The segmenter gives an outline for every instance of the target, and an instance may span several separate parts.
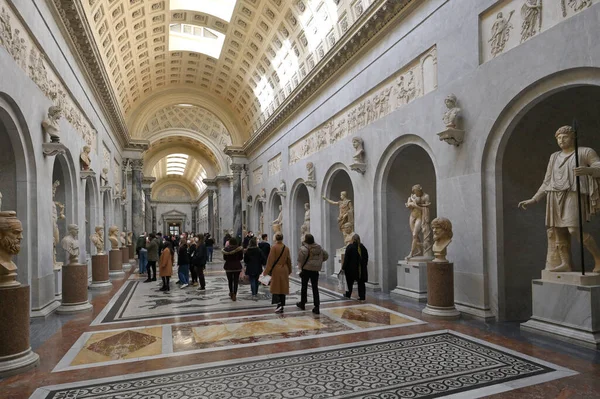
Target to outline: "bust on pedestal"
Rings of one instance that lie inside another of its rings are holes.
[[[0,321],[0,377],[4,378],[36,367],[39,363],[39,356],[30,349],[30,290],[28,285],[21,285],[17,280],[17,267],[12,261],[12,257],[20,252],[20,248],[23,232],[21,222],[17,219],[15,211],[0,212]]]
[[[108,255],[104,251],[104,226],[96,226],[95,233],[90,236],[90,240],[96,248],[97,254],[92,256],[92,282],[88,288],[91,289],[108,289],[112,288],[112,284],[109,279],[109,262]]]
[[[68,227],[69,234],[62,239],[61,243],[63,248],[66,252],[69,260],[67,265],[63,265],[62,282],[63,289],[61,306],[57,308],[57,313],[74,313],[91,310],[94,307],[89,303],[87,290],[88,282],[88,274],[87,265],[78,263],[80,253],[78,237],[79,231],[78,225],[70,224]]]
[[[111,245],[111,249],[109,253],[109,274],[110,278],[119,278],[124,276],[125,274],[123,270],[122,256],[121,252],[119,248],[119,230],[117,226],[111,226],[109,229],[109,238]]]

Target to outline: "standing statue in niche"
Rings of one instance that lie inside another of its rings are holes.
[[[515,10],[510,11],[508,19],[504,19],[502,12],[497,13],[497,18],[492,27],[491,33],[491,37],[488,42],[491,44],[491,55],[494,57],[503,52],[506,44],[509,39],[510,31],[513,27],[510,21]]]
[[[20,247],[23,236],[23,229],[21,223],[16,216],[16,212],[11,211],[0,212],[0,288],[20,286],[19,282],[16,280],[17,276],[17,268],[11,258],[16,255],[20,252]]]
[[[431,204],[429,195],[423,192],[421,185],[417,184],[412,187],[411,194],[405,206],[410,209],[409,225],[411,230],[412,236],[411,250],[406,259],[409,260],[418,256],[421,256],[427,259],[433,258],[432,245],[432,238],[430,224],[430,208]],[[422,233],[423,239],[420,238]]]
[[[80,163],[81,169],[82,171],[86,171],[90,170],[91,162],[90,156],[91,148],[90,146],[86,145],[83,148],[83,150],[80,155]]]
[[[56,192],[58,186],[60,186],[60,181],[56,180],[53,184],[52,193],[52,198],[53,202],[52,211],[53,233],[53,264],[54,268],[61,266],[56,260],[56,247],[59,243],[60,239],[60,235],[58,225],[58,219],[65,219],[64,211],[65,205],[55,200]]]
[[[322,199],[329,203],[329,204],[339,206],[338,225],[339,230],[344,237],[344,225],[349,223],[354,231],[354,211],[353,206],[351,200],[347,198],[347,192],[343,190],[340,194],[340,201],[333,201],[322,195]]]
[[[95,233],[90,236],[90,241],[93,243],[97,250],[97,255],[104,255],[104,227],[102,226],[96,226],[95,229]]]
[[[553,272],[567,272],[572,270],[572,263],[570,247],[571,235],[579,239],[579,225],[578,202],[576,183],[576,176],[580,176],[582,213],[583,220],[590,221],[592,216],[600,211],[600,158],[593,149],[586,147],[579,147],[578,154],[580,167],[576,167],[574,139],[576,131],[570,126],[563,126],[556,131],[555,137],[561,150],[551,155],[543,182],[537,192],[531,199],[519,202],[518,207],[523,209],[546,198],[546,224],[548,240],[548,252],[546,262],[546,270]],[[595,263],[594,272],[600,272],[600,251],[593,237],[588,233],[584,233],[583,242],[586,249],[592,254]]]
[[[279,213],[277,218],[272,222],[273,236],[274,237],[276,233],[281,233],[282,231],[283,218],[282,213],[282,205],[279,205]]]
[[[79,248],[78,234],[79,230],[78,226],[74,224],[70,224],[68,227],[69,234],[63,238],[61,242],[63,249],[67,252],[69,263],[68,261],[68,265],[78,264],[77,263],[80,251]]]
[[[109,238],[111,245],[111,249],[114,250],[118,250],[119,248],[119,230],[117,226],[111,226],[109,229]]]
[[[306,234],[310,233],[310,204],[305,202],[304,207],[305,211],[304,220],[303,224],[302,224],[300,229],[301,235],[301,241],[304,242],[304,238]]]
[[[433,250],[434,258],[433,262],[447,262],[446,256],[447,252],[447,248],[450,243],[453,236],[452,225],[449,219],[442,217],[434,219],[431,223],[431,227],[433,231],[433,241],[434,239]]]
[[[44,132],[49,134],[52,143],[60,143],[60,138],[59,131],[60,133],[59,120],[62,115],[62,109],[57,106],[51,106],[48,111],[47,117],[42,123],[42,127]]]
[[[521,8],[522,23],[521,38],[521,42],[523,42],[537,33],[541,31],[542,25],[542,0],[525,0],[525,1]]]

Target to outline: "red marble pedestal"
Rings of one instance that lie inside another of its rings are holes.
[[[122,259],[122,267],[125,272],[127,272],[131,270],[131,265],[129,262],[129,250],[126,246],[122,246],[120,250],[121,251]]]
[[[124,276],[125,274],[123,270],[122,255],[121,251],[118,249],[112,249],[109,253],[109,278],[119,278]]]
[[[0,378],[2,378],[25,371],[37,366],[39,363],[39,356],[31,350],[30,343],[30,287],[27,285],[7,288],[0,288]]]
[[[427,307],[423,309],[422,314],[445,319],[456,319],[460,317],[460,312],[455,308],[454,301],[454,290],[453,267],[453,263],[447,262],[427,262],[427,285],[428,289],[427,296]]]
[[[129,253],[129,258],[131,264],[131,260],[135,259],[135,255],[134,246],[135,245],[131,244],[127,246]]]
[[[101,255],[96,255],[92,256],[92,282],[88,288],[92,290],[99,289],[112,289],[112,284],[109,278],[109,254],[103,254]]]
[[[88,302],[88,282],[87,265],[77,264],[63,265],[62,286],[63,284],[62,301],[61,305],[57,310],[58,313],[74,313],[92,310],[93,306]]]

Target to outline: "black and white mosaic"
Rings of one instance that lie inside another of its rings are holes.
[[[166,370],[143,375],[121,377],[112,381],[107,379],[63,386],[39,388],[32,397],[57,399],[76,398],[112,398],[119,397],[135,399],[160,398],[250,398],[273,399],[300,398],[434,398],[461,393],[461,397],[479,397],[577,374],[570,370],[450,331],[438,331],[404,337],[271,356],[246,359],[189,367],[178,370]]]

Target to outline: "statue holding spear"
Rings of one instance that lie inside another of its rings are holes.
[[[570,126],[563,126],[556,131],[555,137],[561,150],[551,155],[544,180],[536,194],[529,200],[522,201],[517,205],[523,209],[546,198],[546,224],[548,236],[548,254],[546,262],[546,269],[553,272],[567,272],[573,269],[570,247],[571,235],[575,235],[579,240],[582,257],[582,274],[586,274],[583,265],[583,246],[592,254],[595,263],[594,272],[600,272],[600,251],[593,237],[588,233],[583,232],[582,220],[590,221],[592,216],[600,211],[600,158],[593,149],[586,147],[578,147],[576,129]]]

